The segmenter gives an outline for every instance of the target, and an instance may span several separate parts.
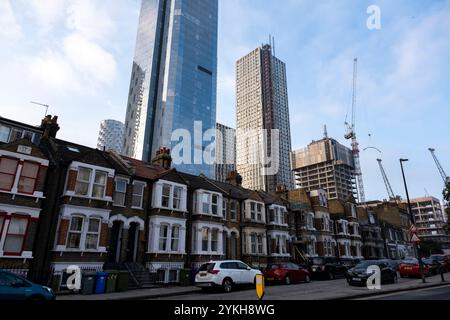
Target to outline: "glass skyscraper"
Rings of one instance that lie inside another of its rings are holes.
[[[209,136],[202,140],[203,134],[208,130],[214,130],[216,121],[217,53],[218,11],[218,0],[142,0],[142,4],[126,115],[123,151],[125,155],[146,161],[150,161],[161,147],[171,148],[175,166],[181,171],[193,174],[204,174],[210,177],[214,177],[214,166],[203,161],[202,153],[209,152],[214,156],[214,150],[210,147],[215,138]],[[184,143],[182,149],[180,142]]]

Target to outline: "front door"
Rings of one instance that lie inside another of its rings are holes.
[[[110,242],[109,246],[108,261],[111,263],[120,263],[121,258],[122,242],[123,226],[123,222],[119,221],[114,221],[111,230]]]
[[[131,223],[128,235],[128,239],[127,262],[136,262],[137,260],[138,243],[139,233],[139,225],[136,223]]]

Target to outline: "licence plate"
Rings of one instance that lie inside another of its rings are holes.
[[[352,278],[353,281],[361,282],[363,280],[360,278]]]
[[[413,270],[412,269],[412,267],[406,267],[405,269],[409,271]]]
[[[200,276],[203,277],[207,276],[207,272],[200,272]]]
[[[275,279],[273,277],[269,277],[265,279],[268,281],[272,281]]]

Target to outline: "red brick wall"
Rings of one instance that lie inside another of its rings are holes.
[[[112,177],[108,177],[106,191],[106,195],[107,197],[111,197],[113,196],[114,186],[114,178]]]
[[[62,219],[60,222],[58,238],[57,245],[65,245],[66,243],[67,236],[70,222],[70,220],[68,220]]]
[[[101,229],[100,242],[100,246],[103,247],[107,247],[108,243],[108,240],[109,228],[108,224],[104,223],[103,222]]]
[[[77,171],[73,170],[70,170],[68,175],[67,190],[73,191],[75,190],[77,175]]]

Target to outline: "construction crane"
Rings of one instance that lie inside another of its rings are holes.
[[[394,200],[395,199],[395,195],[392,188],[386,173],[382,164],[382,160],[381,159],[377,159],[380,169],[385,185],[389,196],[390,200]]]
[[[350,125],[346,120],[345,124],[347,127],[347,133],[344,138],[352,141],[352,149],[354,161],[355,169],[355,175],[357,183],[358,196],[359,196],[358,202],[362,203],[365,202],[365,194],[361,167],[360,160],[360,155],[359,144],[357,140],[356,133],[356,106],[357,76],[357,72],[358,60],[356,57],[354,60],[353,83],[352,106],[352,119]]]
[[[446,184],[450,183],[450,179],[445,172],[437,157],[435,153],[436,150],[432,148],[429,148],[430,153],[431,153],[434,160],[438,168],[440,174],[445,184]]]

